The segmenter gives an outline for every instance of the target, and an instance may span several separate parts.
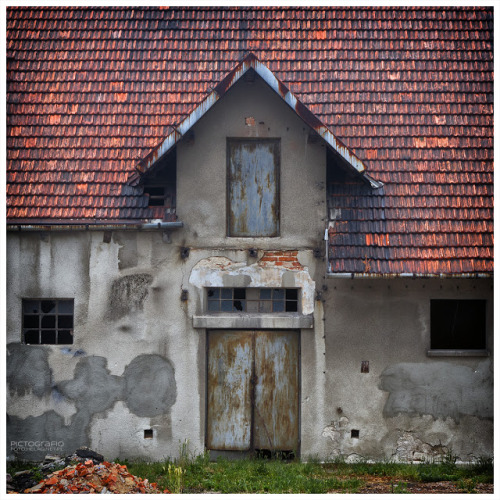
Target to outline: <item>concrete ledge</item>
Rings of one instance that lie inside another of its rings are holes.
[[[222,329],[312,329],[314,324],[313,315],[305,315],[285,313],[281,314],[242,314],[238,313],[234,314],[210,314],[193,316],[193,328],[199,328]]]
[[[427,351],[427,356],[432,357],[488,357],[490,353],[486,350],[467,350],[437,349]]]

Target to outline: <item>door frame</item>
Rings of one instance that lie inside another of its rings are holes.
[[[293,458],[300,458],[301,450],[301,390],[302,384],[301,361],[301,329],[276,329],[254,328],[214,328],[205,330],[205,368],[204,372],[205,380],[205,397],[204,408],[205,412],[204,425],[204,437],[205,449],[209,452],[211,460],[220,457],[230,459],[247,458],[255,455],[258,450],[252,449],[252,441],[249,450],[241,451],[217,450],[211,450],[207,448],[208,440],[208,420],[209,414],[208,410],[209,390],[208,385],[209,353],[209,335],[211,331],[244,332],[281,332],[286,331],[296,333],[297,337],[297,347],[298,351],[297,356],[298,363],[297,370],[298,383],[297,405],[297,415],[298,437],[297,450],[290,450],[294,453]],[[252,420],[251,425],[254,426],[254,401],[252,401],[252,406],[251,410],[252,416]]]

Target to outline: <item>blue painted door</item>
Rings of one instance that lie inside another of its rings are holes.
[[[228,157],[228,236],[253,237],[270,237],[279,235],[279,185],[280,141],[275,139],[269,140],[229,139],[227,151]]]
[[[239,452],[260,450],[298,452],[299,444],[299,336],[297,331],[232,331],[220,330],[208,332],[207,403],[207,449],[224,451]]]

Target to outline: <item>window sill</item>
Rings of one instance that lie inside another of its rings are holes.
[[[430,357],[489,357],[490,355],[489,351],[484,349],[478,350],[465,350],[443,349],[435,349],[427,351],[427,356]]]
[[[314,324],[313,315],[304,315],[297,313],[272,313],[268,314],[256,313],[234,313],[228,314],[214,313],[209,314],[193,316],[193,328],[199,328],[222,329],[312,329]]]

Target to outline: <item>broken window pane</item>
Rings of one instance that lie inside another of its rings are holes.
[[[27,344],[73,344],[74,301],[69,299],[63,300],[39,300],[27,299],[22,302],[23,318],[23,341]]]
[[[284,289],[278,288],[274,289],[244,288],[207,288],[207,312],[252,312],[256,313],[289,312],[298,312],[299,308],[298,293],[297,289]]]
[[[245,309],[245,301],[235,300],[234,300],[233,304],[234,310],[239,311],[244,311]]]
[[[55,312],[56,302],[54,301],[43,301],[42,299],[41,304],[41,309],[44,314]]]

